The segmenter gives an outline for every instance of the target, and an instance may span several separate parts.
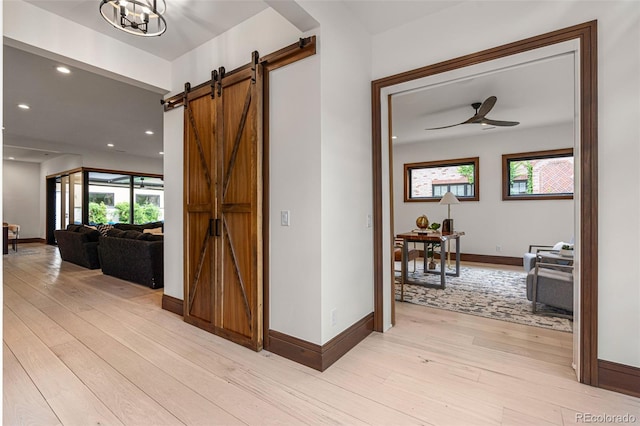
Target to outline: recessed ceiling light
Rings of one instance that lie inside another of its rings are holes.
[[[148,135],[153,135],[154,133],[153,131],[149,130],[148,130],[144,132]]]
[[[29,105],[25,104],[18,104],[18,107],[22,109],[26,110],[30,109]]]
[[[114,144],[112,143],[108,143],[107,146],[110,147],[114,147]]]
[[[393,140],[397,139],[397,136],[392,136],[392,139],[395,139]]]
[[[165,152],[161,151],[160,150],[159,155],[164,155],[164,153]]]
[[[9,160],[15,160],[15,157],[8,157]]]
[[[55,69],[59,72],[65,74],[69,74],[71,72],[69,68],[63,66],[59,66]]]

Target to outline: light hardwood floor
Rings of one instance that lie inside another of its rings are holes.
[[[578,384],[571,368],[571,335],[569,334],[399,303],[397,307],[397,326],[385,334],[373,333],[323,374],[264,351],[256,353],[184,323],[181,318],[160,308],[162,292],[110,277],[61,261],[54,247],[22,244],[23,255],[4,255],[3,392],[3,425],[65,425],[116,424],[139,425],[279,424],[474,425],[552,425],[580,424],[577,413],[635,415],[640,422],[640,399]]]

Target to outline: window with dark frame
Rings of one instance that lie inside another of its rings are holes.
[[[89,195],[89,203],[93,202],[98,204],[103,203],[108,206],[114,206],[114,193],[112,192],[106,193],[94,192],[90,192]]]
[[[572,148],[511,154],[503,154],[502,159],[503,200],[537,200],[560,199],[573,199],[574,187],[574,160]]]
[[[461,201],[479,201],[479,157],[404,164],[404,176],[405,202],[439,202],[446,192],[450,191]]]

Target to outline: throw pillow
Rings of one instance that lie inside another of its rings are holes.
[[[128,231],[124,231],[123,238],[133,239],[137,239],[141,232],[140,232],[133,230],[126,230]]]
[[[106,236],[110,237],[121,238],[124,236],[125,231],[124,231],[114,228],[107,230]]]
[[[100,233],[96,230],[89,227],[84,226],[80,226],[77,232],[84,234],[88,235],[87,236],[88,241],[93,242],[98,242],[100,235]]]
[[[143,233],[154,234],[162,234],[163,232],[162,227],[158,227],[156,228],[151,228],[145,229],[144,228]]]
[[[105,224],[103,225],[97,225],[97,229],[101,234],[103,236],[107,236],[108,231],[111,229],[113,229],[113,225]]]

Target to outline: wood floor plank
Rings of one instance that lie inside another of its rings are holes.
[[[145,393],[93,352],[78,341],[74,341],[56,346],[51,349],[92,391],[107,406],[126,424],[137,425],[149,424],[154,425],[180,425],[184,423],[170,413],[161,405]]]
[[[401,303],[396,303],[397,323],[389,332],[373,333],[323,373],[264,351],[257,353],[185,323],[180,316],[161,309],[162,290],[154,290],[61,261],[56,247],[24,244],[30,251],[3,257],[5,314],[4,424],[73,425],[120,423],[133,425],[168,424],[210,424],[481,425],[577,425],[580,413],[640,414],[640,399],[577,383],[571,366],[572,334]]]
[[[299,394],[300,400],[291,403],[291,396],[298,393],[292,388],[284,389],[278,383],[253,373],[234,360],[219,355],[185,338],[181,335],[169,331],[152,322],[116,305],[99,304],[95,307],[104,313],[120,319],[125,323],[136,324],[135,329],[143,336],[171,351],[176,355],[184,358],[218,377],[226,383],[233,384],[244,393],[233,392],[235,400],[228,400],[232,395],[224,394],[215,398],[221,398],[221,402],[233,404],[237,403],[237,398],[247,398],[245,402],[258,398],[251,406],[255,407],[264,405],[260,401],[278,406],[283,405],[282,411],[290,416],[289,422],[302,421],[309,424],[326,423],[328,419],[333,423],[344,423],[353,424],[357,423],[357,419],[346,414],[335,414],[329,413],[322,407],[309,403]],[[266,406],[255,412],[264,418],[282,418],[282,412],[275,415],[269,415],[271,411]],[[254,422],[258,420],[247,418],[247,413],[238,413],[239,418]],[[96,319],[96,325],[106,323],[104,317]],[[172,367],[170,374],[175,374],[175,363],[169,363]],[[151,353],[159,351],[156,347]],[[140,339],[133,336],[134,341]],[[160,360],[158,364],[164,364]]]
[[[62,423],[78,425],[85,424],[117,425],[122,423],[44,344],[26,326],[6,305],[3,314],[3,334],[5,343],[14,354]]]
[[[162,370],[151,364],[117,341],[89,324],[75,314],[63,308],[48,307],[43,310],[48,316],[74,335],[86,346],[107,362],[118,372],[126,377],[139,388],[181,421],[186,424],[242,424],[239,420],[172,377],[165,374]]]
[[[181,424],[177,419],[111,367],[101,358],[84,346],[65,330],[39,310],[22,298],[10,288],[5,288],[4,294],[5,304],[15,312],[23,321],[77,377],[125,424],[145,424],[164,425]]]
[[[31,425],[35,426],[44,425],[60,425],[62,424],[45,400],[41,393],[20,364],[9,348],[3,343],[3,425]]]

